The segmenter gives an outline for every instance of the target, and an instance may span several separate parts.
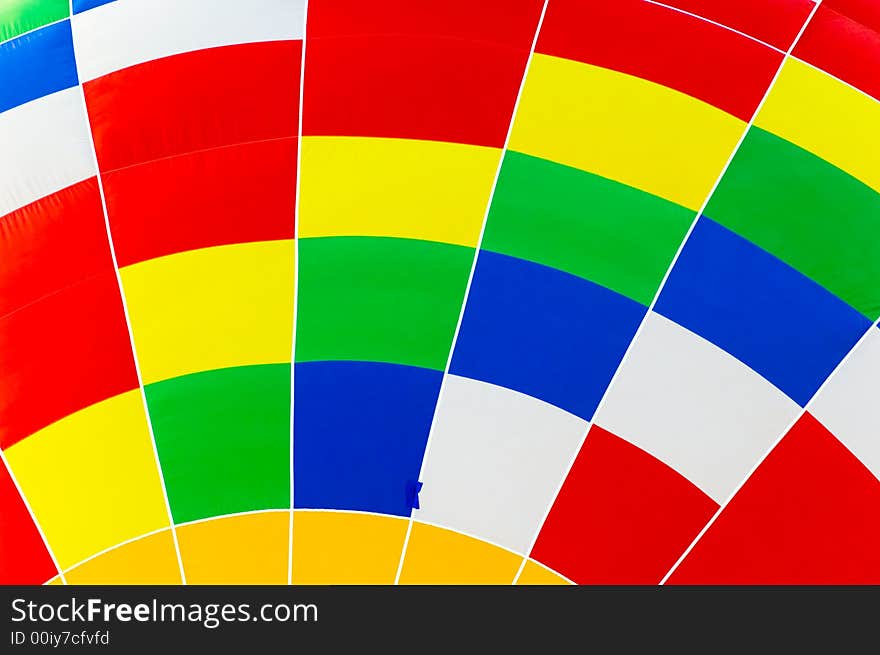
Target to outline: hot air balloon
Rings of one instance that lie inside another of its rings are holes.
[[[872,0],[443,0],[7,0],[0,16],[0,584],[705,584],[880,583],[880,423],[873,405],[880,349],[880,6]]]

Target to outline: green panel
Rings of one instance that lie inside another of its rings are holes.
[[[176,523],[249,510],[288,508],[290,504],[289,478],[290,406],[290,364],[278,364],[227,368],[187,375],[149,385],[145,389],[158,450],[173,516]]]
[[[645,305],[650,303],[673,257],[695,216],[693,211],[629,186],[574,168],[508,150],[500,174],[482,244],[486,249],[553,267],[602,285]]]
[[[21,34],[69,16],[69,0],[0,0],[0,43]]]
[[[474,255],[474,249],[450,244],[409,239],[366,237],[322,237],[301,239],[299,245],[299,294],[297,308],[296,362],[331,360],[372,361],[410,365],[444,370]]]
[[[809,152],[764,130],[752,127],[707,208],[706,215],[780,258],[836,295],[873,320],[880,314],[880,195],[855,178]]]

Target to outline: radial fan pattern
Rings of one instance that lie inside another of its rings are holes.
[[[880,7],[876,0],[443,0],[5,0],[0,12],[0,583],[379,584],[717,584],[880,583],[880,416],[876,408],[880,347]]]

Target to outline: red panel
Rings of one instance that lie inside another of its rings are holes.
[[[0,342],[0,447],[4,448],[72,412],[137,385],[130,344],[107,239],[97,182],[94,178],[50,195],[3,218],[0,222]]]
[[[63,289],[0,319],[0,447],[6,448],[58,419],[106,398],[137,387],[137,380],[116,277],[111,269]]]
[[[56,575],[57,570],[4,464],[0,462],[0,585],[27,585],[42,584]]]
[[[436,3],[407,0],[312,0],[309,4],[308,39],[343,36],[398,35],[441,37],[469,41],[483,41],[506,45],[515,48],[530,47],[544,0],[446,0]]]
[[[880,101],[880,33],[871,29],[863,24],[834,11],[822,4],[794,50],[794,55],[873,96]]]
[[[193,249],[234,243],[293,238],[296,182],[297,139],[288,138],[197,152],[119,170],[104,175],[104,184],[117,258],[120,267],[152,258]]]
[[[375,3],[366,3],[351,15],[342,17],[352,1],[320,5],[310,10],[306,68],[303,134],[389,137],[425,139],[501,147],[504,142],[540,12],[540,3],[517,1],[506,16],[499,0],[492,0],[487,6],[455,0],[442,8],[443,18],[432,25],[423,4],[413,3],[402,12],[403,2],[383,3],[381,9],[401,11],[391,21],[374,17],[369,24],[385,33],[370,33],[368,26],[354,27],[355,17],[375,10]],[[471,26],[455,25],[456,16],[480,15],[480,20]],[[352,32],[354,36],[318,36]],[[492,15],[499,19],[496,27],[489,19]],[[440,5],[431,4],[431,11],[437,12]],[[313,13],[318,16],[316,28],[312,21]]]
[[[876,0],[825,0],[823,6],[833,10],[850,18],[876,31],[880,31],[880,3]]]
[[[0,219],[0,319],[22,307],[69,285],[111,268],[112,264],[96,177],[85,181],[43,198]]]
[[[231,144],[276,138],[296,136],[298,123],[298,103],[301,51],[301,41],[283,41],[218,47],[167,57],[114,72],[84,85],[100,166],[106,171],[163,157]]]
[[[531,556],[580,584],[657,584],[717,509],[717,504],[681,475],[647,453],[594,425],[543,527]]]
[[[805,414],[734,498],[669,580],[674,584],[880,584],[880,482],[829,432],[812,416]]]
[[[662,4],[673,6],[722,24],[754,37],[766,43],[787,51],[815,5],[812,0],[662,0]]]
[[[782,54],[745,37],[697,18],[641,0],[607,0],[603,2],[583,2],[579,0],[553,0],[549,5],[537,47],[539,52],[607,68],[646,79],[680,91],[724,110],[746,121],[750,120],[782,61]]]

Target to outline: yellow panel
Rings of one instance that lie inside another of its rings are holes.
[[[408,524],[408,519],[356,513],[297,511],[294,517],[293,558],[293,584],[392,584],[395,578]]]
[[[64,583],[58,575],[47,582],[44,584],[49,585],[58,585],[60,586],[64,584]]]
[[[695,210],[700,208],[745,129],[743,121],[708,104],[661,85],[611,70],[537,53],[532,60],[510,141],[511,149],[588,171],[635,187]]]
[[[570,585],[571,583],[545,567],[532,560],[528,560],[517,582],[518,585]]]
[[[837,166],[880,192],[880,103],[822,72],[798,60],[788,59],[759,115],[755,121],[756,125],[798,145]]]
[[[95,584],[100,585],[125,584],[137,585],[158,584],[180,584],[181,580],[179,567],[171,531],[167,530],[147,536],[113,549],[66,572],[65,574],[68,584],[75,585]]]
[[[402,237],[476,246],[500,155],[500,149],[432,141],[397,139],[341,137],[305,137],[302,141],[299,237],[356,235]]]
[[[289,544],[289,511],[275,511],[226,517],[181,526],[176,529],[186,577],[188,584],[287,584]]]
[[[140,535],[157,530],[170,524],[139,390],[134,390],[98,403],[66,417],[10,447],[6,452],[10,466],[19,482],[62,568],[66,569],[96,553]]]
[[[521,556],[474,538],[452,531],[420,523],[414,522],[399,584],[511,584],[522,560]]]
[[[138,355],[145,384],[199,371],[254,364],[290,362],[293,313],[293,240],[285,240],[220,246],[179,253],[135,264],[121,270]]]

